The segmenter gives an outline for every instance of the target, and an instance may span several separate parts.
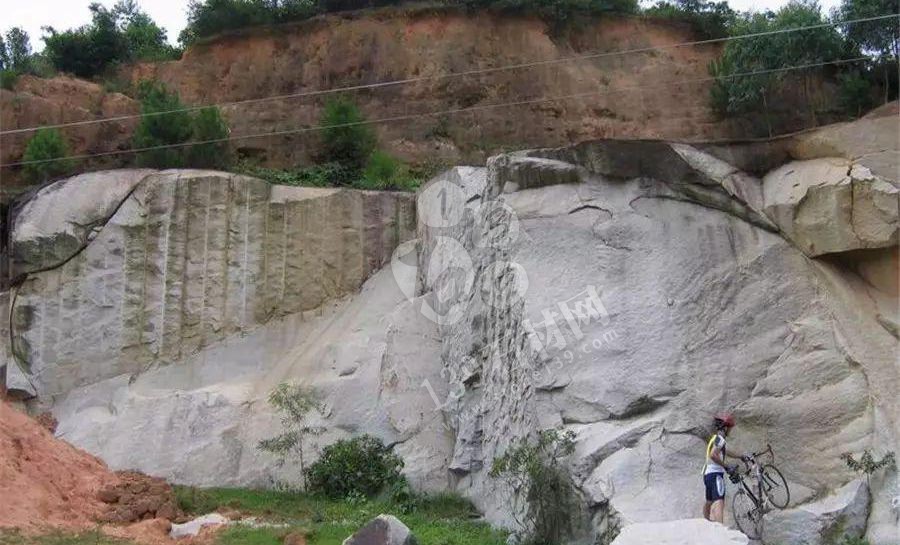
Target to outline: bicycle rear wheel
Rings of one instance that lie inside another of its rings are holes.
[[[786,480],[779,470],[774,465],[766,464],[762,468],[763,489],[769,500],[773,506],[779,509],[783,509],[788,506],[790,499],[790,491]]]
[[[760,538],[760,533],[761,511],[746,492],[742,488],[734,494],[732,501],[732,512],[737,528],[751,540],[755,540]]]

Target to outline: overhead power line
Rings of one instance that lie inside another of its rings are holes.
[[[581,55],[478,69],[409,78],[302,92],[188,107],[149,113],[106,117],[80,121],[29,127],[0,131],[0,136],[31,132],[41,129],[54,129],[128,120],[184,112],[192,112],[212,107],[233,107],[265,102],[312,97],[347,92],[383,88],[427,81],[433,81],[485,74],[586,60],[619,56],[710,44],[830,27],[863,23],[895,18],[900,18],[900,14],[887,14],[871,17],[841,21],[836,21],[807,26],[745,34],[741,35],[685,42],[661,46],[646,47],[607,52],[597,52]]]
[[[684,80],[656,86],[642,86],[638,85],[551,97],[545,97],[508,102],[473,106],[469,107],[388,117],[378,119],[276,131],[272,132],[233,136],[202,141],[162,145],[48,159],[0,164],[0,168],[14,167],[62,161],[90,159],[96,157],[110,156],[200,145],[222,143],[230,141],[280,136],[362,125],[377,124],[404,121],[420,118],[451,115],[500,108],[574,99],[602,95],[611,95],[629,91],[640,91],[655,90],[706,82],[761,75],[856,62],[867,59],[866,57],[820,62],[794,66],[732,74],[727,76],[714,76]]]

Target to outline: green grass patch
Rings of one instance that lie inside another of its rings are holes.
[[[226,488],[200,489],[185,487],[175,487],[181,508],[191,515],[198,515],[222,509],[238,511],[247,517],[255,517],[261,521],[284,524],[288,527],[264,528],[234,526],[226,529],[218,536],[217,545],[280,545],[287,534],[302,530],[307,536],[309,545],[339,545],[351,534],[377,515],[387,513],[396,515],[412,530],[422,545],[504,545],[507,535],[476,519],[478,515],[471,503],[461,497],[449,494],[421,497],[412,509],[404,508],[384,499],[348,501],[320,498],[300,493]]]

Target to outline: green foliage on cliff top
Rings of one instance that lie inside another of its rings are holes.
[[[45,27],[45,53],[58,70],[86,78],[90,78],[103,73],[118,63],[141,60],[157,61],[177,58],[181,53],[168,44],[165,30],[156,24],[138,5],[134,0],[119,0],[111,10],[98,3],[90,4],[91,23],[80,27],[59,32],[52,27]]]
[[[225,32],[250,27],[304,20],[321,14],[408,4],[412,0],[192,0],[188,9],[188,23],[178,40],[185,46],[193,44],[199,40]],[[505,13],[516,13],[539,16],[553,22],[562,22],[580,15],[595,15],[607,13],[639,13],[638,0],[435,0],[435,6],[456,7],[473,10],[485,9]]]

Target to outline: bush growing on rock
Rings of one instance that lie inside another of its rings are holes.
[[[867,449],[863,451],[858,460],[849,452],[843,453],[840,457],[845,463],[850,470],[865,475],[868,484],[872,474],[882,469],[896,470],[896,460],[894,451],[886,453],[880,460],[876,460],[871,451]]]
[[[418,182],[411,176],[407,168],[401,161],[382,151],[377,150],[370,156],[359,185],[362,189],[373,189],[414,190]]]
[[[525,439],[507,449],[504,454],[494,459],[490,473],[491,478],[504,479],[510,485],[514,498],[513,511],[521,527],[530,537],[528,542],[534,545],[550,545],[563,542],[573,531],[578,509],[577,500],[572,483],[561,465],[562,459],[574,453],[575,432],[553,429],[541,431],[535,444]],[[519,517],[524,511],[524,519]]]
[[[28,143],[22,159],[26,163],[36,162],[25,166],[26,176],[33,182],[45,182],[67,172],[71,167],[71,161],[62,159],[68,156],[68,147],[60,132],[55,129],[39,129]]]
[[[401,474],[403,460],[379,439],[367,434],[350,439],[340,440],[324,448],[321,457],[307,469],[306,475],[308,488],[310,492],[333,498],[362,497],[372,497],[405,480]]]

